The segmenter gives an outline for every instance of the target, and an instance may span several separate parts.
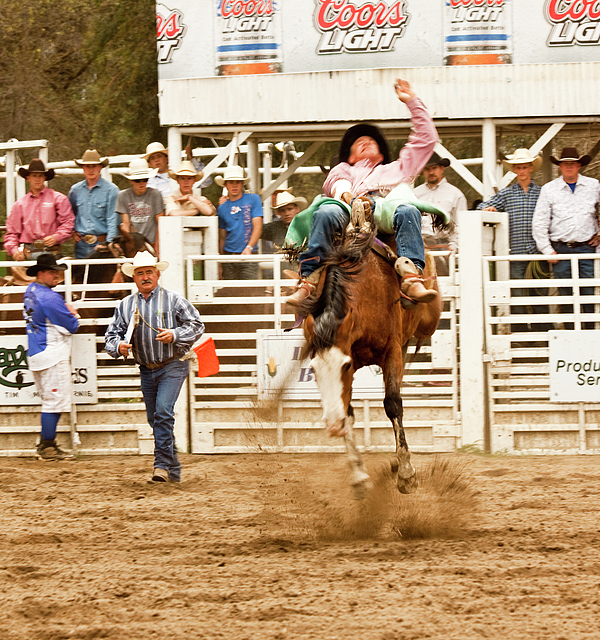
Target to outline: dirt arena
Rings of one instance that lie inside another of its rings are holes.
[[[388,455],[368,455],[367,464],[376,485],[370,498],[358,504],[351,499],[343,455],[183,456],[185,478],[181,485],[149,485],[146,481],[152,460],[147,457],[90,458],[58,463],[19,459],[0,459],[2,503],[0,640],[122,639],[334,639],[389,640],[498,638],[574,640],[600,638],[600,470],[598,457],[491,457],[459,455],[413,456],[423,485],[414,496],[398,495],[388,474]]]

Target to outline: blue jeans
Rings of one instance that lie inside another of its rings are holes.
[[[326,204],[317,208],[314,212],[308,249],[300,255],[300,269],[302,277],[307,277],[320,267],[330,254],[335,238],[342,235],[350,220],[350,216],[341,205],[331,204]],[[397,255],[409,258],[423,270],[425,263],[424,246],[421,234],[421,212],[412,205],[400,205],[396,210],[394,216],[394,226],[397,248]]]
[[[567,254],[596,253],[596,248],[588,244],[578,247],[568,247],[564,242],[553,242],[552,245],[555,251],[559,254]],[[554,277],[558,279],[571,278],[571,261],[560,261],[553,265],[553,269]],[[579,260],[579,278],[594,278],[594,260]],[[594,295],[594,287],[580,287],[580,295]],[[594,313],[594,304],[586,304],[581,306],[582,313]],[[559,287],[559,292],[561,296],[572,295],[572,287]],[[588,329],[594,329],[594,323],[583,323],[581,328]],[[572,305],[563,305],[563,312],[570,313],[573,309]],[[566,323],[565,328],[573,328],[573,323]]]
[[[151,370],[140,364],[141,387],[146,408],[148,422],[152,428],[155,443],[154,456],[154,468],[160,468],[167,471],[170,479],[176,482],[180,481],[181,465],[177,456],[174,434],[174,406],[184,382],[189,374],[189,364],[187,360],[182,362],[176,359],[160,369]]]
[[[510,263],[510,276],[511,280],[524,279],[528,285],[537,285],[533,287],[512,289],[512,298],[525,297],[548,296],[548,288],[539,286],[545,281],[542,279],[526,279],[526,271],[530,261],[515,261]],[[532,331],[546,332],[555,329],[552,323],[534,323],[530,321],[530,326]],[[527,315],[529,311],[527,307],[522,305],[511,305],[511,314]],[[549,314],[549,307],[546,305],[532,305],[531,309],[534,314]],[[515,324],[510,326],[513,332],[523,332],[529,330],[528,324]],[[542,271],[545,273],[547,278],[550,278],[548,263],[541,261],[537,263]]]
[[[94,251],[97,245],[102,244],[107,244],[106,241],[103,243],[98,242],[91,244],[86,243],[83,239],[75,243],[75,249],[74,251],[76,259],[84,259]]]

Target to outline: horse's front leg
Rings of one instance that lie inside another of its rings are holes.
[[[354,437],[353,428],[355,420],[354,411],[352,405],[349,405],[347,415],[345,419],[346,434],[344,436],[348,457],[351,475],[350,481],[353,489],[355,499],[360,500],[364,499],[373,486],[369,476],[366,471],[362,457],[357,449]]]
[[[384,368],[385,393],[384,406],[386,414],[392,423],[394,431],[396,447],[396,456],[392,461],[392,471],[397,474],[397,486],[399,491],[406,494],[411,493],[418,487],[416,472],[410,461],[410,454],[403,426],[403,405],[400,390],[400,378],[397,371],[402,371],[402,359],[398,363],[397,358],[387,362]]]

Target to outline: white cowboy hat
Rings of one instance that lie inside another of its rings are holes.
[[[503,163],[508,170],[512,170],[513,165],[520,164],[532,163],[534,171],[536,171],[541,167],[543,160],[540,155],[533,157],[528,149],[522,148],[518,148],[514,153],[507,156]]]
[[[165,271],[169,265],[168,261],[159,261],[147,251],[141,251],[135,255],[132,262],[122,264],[121,269],[126,276],[131,278],[136,268],[147,267],[155,267],[160,272]]]
[[[301,210],[305,209],[308,205],[307,200],[303,197],[293,197],[289,191],[283,191],[278,193],[276,199],[276,203],[273,207],[273,209],[278,209],[291,204],[297,204]]]
[[[129,164],[129,173],[125,176],[131,181],[143,179],[148,179],[155,176],[159,169],[150,169],[146,160],[142,159],[134,159]]]
[[[147,145],[146,149],[146,153],[141,157],[147,160],[153,153],[161,153],[168,156],[168,148],[165,148],[163,144],[159,142],[154,142]]]
[[[222,187],[226,181],[242,181],[246,184],[250,179],[249,177],[245,177],[242,167],[235,165],[224,168],[224,177],[216,176],[215,181],[218,185]]]
[[[202,171],[197,172],[192,162],[187,160],[182,162],[176,172],[169,170],[169,175],[172,179],[176,179],[178,177],[194,177],[196,182],[197,181],[201,180],[204,175]]]
[[[95,149],[87,149],[84,153],[81,159],[73,161],[79,166],[90,165],[100,165],[105,168],[109,163],[108,157],[102,158],[99,152]]]

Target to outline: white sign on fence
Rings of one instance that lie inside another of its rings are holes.
[[[2,342],[0,348],[0,405],[34,405],[41,404],[41,399],[36,389],[27,361],[27,338],[24,334],[16,336],[2,336]],[[88,334],[73,335],[72,359],[73,402],[77,404],[92,404],[97,403],[97,384],[95,336]]]
[[[596,331],[550,331],[549,337],[550,389],[550,400],[554,402],[598,402],[600,398],[600,334]]]
[[[257,347],[258,391],[260,396],[285,390],[281,396],[286,399],[321,399],[309,358],[300,359],[305,343],[302,330],[296,329],[288,332],[273,330],[257,330]],[[384,393],[382,370],[377,366],[360,368],[354,375],[352,397],[356,399],[383,399]]]

